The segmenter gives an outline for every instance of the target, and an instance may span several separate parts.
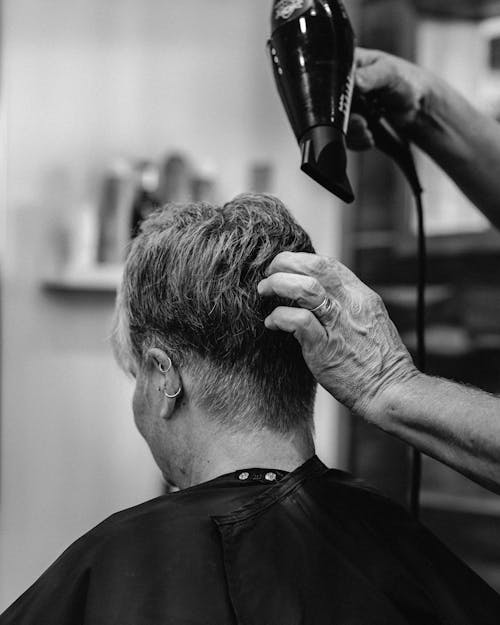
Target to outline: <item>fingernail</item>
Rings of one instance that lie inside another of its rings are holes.
[[[258,293],[262,295],[262,294],[264,290],[264,280],[257,285],[257,289]]]

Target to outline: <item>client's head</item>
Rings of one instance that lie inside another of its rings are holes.
[[[271,260],[281,251],[314,252],[309,237],[277,198],[267,195],[244,194],[221,207],[202,203],[165,206],[145,221],[130,250],[117,303],[114,348],[121,365],[136,377],[134,412],[137,425],[150,445],[157,461],[161,465],[160,451],[163,423],[181,421],[194,412],[213,425],[213,430],[246,433],[261,431],[286,435],[299,431],[307,435],[311,433],[315,383],[304,362],[298,342],[290,334],[267,331],[263,320],[281,301],[260,298],[256,288]]]

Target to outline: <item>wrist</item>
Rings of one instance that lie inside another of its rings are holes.
[[[365,403],[364,409],[360,415],[368,422],[390,432],[398,425],[399,421],[410,403],[414,397],[419,397],[424,392],[422,388],[427,377],[414,367],[400,374],[384,384],[380,388],[369,401]]]

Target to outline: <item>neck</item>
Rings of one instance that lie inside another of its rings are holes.
[[[284,434],[268,429],[253,430],[249,432],[235,432],[223,427],[201,414],[185,416],[182,421],[182,432],[178,432],[174,438],[176,447],[175,460],[166,472],[167,480],[182,489],[213,479],[224,474],[247,468],[266,468],[287,471],[293,471],[314,455],[315,451],[311,433],[303,428]]]

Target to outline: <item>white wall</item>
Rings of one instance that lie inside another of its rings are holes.
[[[457,89],[480,109],[487,109],[483,100],[483,88],[485,81],[485,71],[487,67],[488,48],[479,22],[456,20],[426,20],[420,21],[417,33],[417,62],[443,78]],[[488,221],[465,196],[450,178],[444,176],[442,171],[433,160],[422,152],[418,152],[417,157],[420,176],[425,183],[426,206],[433,206],[426,216],[426,229],[428,234],[433,235],[458,234],[462,232],[481,232],[491,227]]]
[[[312,235],[320,252],[333,253],[340,248],[340,210],[331,196],[298,172],[298,151],[275,92],[265,52],[270,2],[243,0],[4,0],[1,97],[8,128],[4,149],[7,158],[5,204],[1,222],[6,221],[3,259],[2,434],[1,459],[0,610],[13,600],[78,535],[114,511],[158,494],[161,480],[141,440],[133,429],[130,406],[131,387],[112,362],[107,342],[112,308],[111,297],[51,296],[40,290],[39,278],[56,253],[54,235],[63,212],[74,218],[76,207],[94,198],[97,176],[116,155],[157,157],[174,147],[215,163],[220,174],[219,196],[226,199],[246,188],[249,162],[269,159],[278,166],[276,190]],[[323,393],[318,404],[321,455],[335,463],[333,404]]]

